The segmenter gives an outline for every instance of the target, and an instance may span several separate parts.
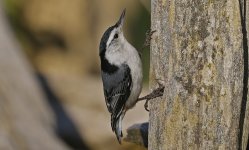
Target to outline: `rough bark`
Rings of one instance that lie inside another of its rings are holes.
[[[239,138],[240,134],[240,123],[242,98],[247,89],[243,87],[244,75],[244,63],[248,58],[243,57],[245,52],[241,21],[240,6],[239,0],[222,0],[218,1],[204,0],[174,1],[176,0],[152,0],[151,10],[152,24],[152,30],[156,30],[151,42],[151,70],[150,75],[153,87],[156,85],[156,79],[163,83],[166,87],[162,98],[150,102],[149,149],[153,150],[180,149],[238,149],[241,145]],[[247,141],[247,136],[242,136],[242,141]],[[247,127],[243,132],[249,132]]]
[[[46,103],[42,92],[35,78],[34,73],[29,64],[21,53],[19,45],[16,41],[7,23],[2,7],[3,2],[0,0],[0,73],[0,142],[0,149],[7,150],[17,149],[24,150],[52,149],[56,150],[58,149],[63,150],[69,148],[58,139],[53,130],[54,119],[51,111]]]

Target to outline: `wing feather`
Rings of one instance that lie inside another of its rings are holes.
[[[132,85],[132,81],[130,69],[128,66],[129,65],[124,65],[118,68],[117,72],[116,72],[112,74],[107,74],[109,73],[102,72],[102,77],[104,88],[104,92],[106,104],[108,109],[111,114],[112,124],[112,128],[114,131],[116,124],[116,123],[120,116],[124,108],[125,104],[128,99],[130,95]]]

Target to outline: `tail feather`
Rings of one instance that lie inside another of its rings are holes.
[[[124,113],[121,113],[121,115],[117,117],[112,117],[111,119],[112,131],[115,132],[117,139],[121,145],[122,136],[123,138],[122,127],[122,122],[124,115]]]

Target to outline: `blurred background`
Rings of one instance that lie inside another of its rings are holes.
[[[110,26],[116,23],[123,9],[127,9],[125,26],[124,29],[125,35],[129,42],[137,48],[141,50],[145,39],[145,33],[150,27],[150,0],[99,0],[0,0],[0,150],[17,149],[26,150],[55,149],[110,150],[142,150],[143,147],[126,142],[119,146],[114,133],[111,131],[110,120],[110,116],[105,104],[101,79],[100,74],[100,63],[98,53],[98,48],[101,37],[105,30]],[[143,109],[144,102],[139,102],[133,110],[127,112],[123,122],[123,131],[125,135],[128,127],[136,123],[148,122],[148,113]],[[142,96],[148,92],[149,49],[142,50],[142,58],[144,70],[144,86]]]

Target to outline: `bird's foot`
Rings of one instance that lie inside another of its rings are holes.
[[[147,29],[145,41],[142,48],[143,49],[150,46],[150,41],[151,43],[152,36],[156,31],[157,30],[153,30],[149,29],[148,31]]]
[[[158,79],[157,82],[159,86],[158,88],[154,90],[149,94],[143,97],[139,98],[138,97],[138,101],[146,100],[145,104],[144,105],[145,110],[148,111],[149,111],[148,106],[148,104],[149,100],[154,99],[158,97],[159,97],[163,96],[164,90],[165,87],[164,87],[162,83],[158,82]]]

